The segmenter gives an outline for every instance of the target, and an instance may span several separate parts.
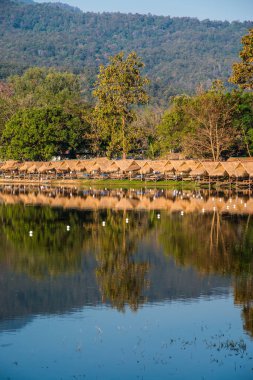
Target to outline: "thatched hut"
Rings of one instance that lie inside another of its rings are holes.
[[[31,161],[27,162],[22,163],[24,164],[20,164],[19,169],[18,169],[20,173],[27,173],[28,169],[35,163]]]
[[[178,175],[180,174],[181,175],[189,174],[192,169],[191,170],[191,165],[188,164],[186,160],[174,160],[176,161],[171,161],[172,166],[173,165],[175,173]]]
[[[232,157],[228,158],[227,162],[251,162],[253,161],[253,157]]]
[[[107,173],[107,169],[108,169],[110,165],[110,161],[108,160],[99,160],[95,162],[92,165],[87,168],[87,172],[93,174]]]
[[[224,166],[222,162],[217,163],[213,162],[214,166],[213,169],[210,170],[208,174],[209,174],[209,177],[217,177],[221,178],[223,177],[227,177],[229,176],[228,172]]]
[[[10,161],[6,161],[1,167],[0,172],[5,176],[9,176],[11,175],[12,177],[18,174],[19,168],[21,164],[20,162],[12,160],[8,160]]]
[[[249,177],[249,178],[253,178],[253,162],[247,161],[246,161],[242,163],[242,165],[246,171]]]
[[[197,163],[194,169],[190,172],[190,176],[193,178],[201,177],[202,178],[211,176],[211,173],[215,172],[215,170],[219,162],[209,161],[202,161],[198,163]]]
[[[43,165],[38,168],[38,173],[42,174],[46,174],[51,173],[56,171],[56,170],[53,165],[52,162],[44,162]]]
[[[38,173],[38,169],[45,163],[41,162],[33,162],[31,166],[29,166],[28,170],[27,168],[27,173],[30,174],[36,174]]]
[[[144,161],[146,160],[138,160],[137,162],[140,167],[140,171],[139,169],[140,174],[145,175],[145,174],[149,174],[153,172],[152,161],[148,160]]]
[[[222,162],[223,167],[225,168],[229,176],[229,177],[242,178],[246,178],[249,176],[246,169],[245,168],[241,162],[237,161],[225,161],[227,162]]]
[[[165,160],[157,160],[155,161],[150,161],[150,165],[154,173],[159,173],[164,174],[165,172],[165,165],[169,163],[171,161]]]
[[[108,166],[107,171],[109,173],[117,173],[124,174],[128,173],[137,172],[142,168],[140,167],[142,166],[138,165],[137,161],[129,159],[121,159],[123,160],[118,160],[112,161],[110,165]]]

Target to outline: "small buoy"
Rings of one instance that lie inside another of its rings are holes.
[[[202,207],[202,213],[206,212],[205,211],[204,207],[203,209]]]
[[[184,211],[181,211],[180,215],[181,214],[182,217],[184,215]]]
[[[66,230],[69,231],[70,231],[70,227],[71,226],[67,225]]]
[[[102,225],[103,227],[107,224],[106,223],[105,221],[102,221]]]
[[[29,236],[32,237],[33,235],[33,231],[30,230],[29,232]]]
[[[129,219],[127,217],[126,219],[126,223],[129,223]]]
[[[161,219],[159,218],[161,217],[159,213],[157,215],[157,219]]]

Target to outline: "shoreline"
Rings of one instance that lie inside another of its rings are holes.
[[[106,179],[102,180],[96,179],[92,179],[88,180],[84,179],[48,179],[43,180],[15,179],[8,179],[0,178],[0,184],[7,185],[22,185],[61,186],[75,186],[80,188],[89,186],[93,186],[120,187],[162,187],[171,188],[192,189],[196,189],[200,188],[199,183],[192,181],[170,181],[172,180],[164,181],[151,181],[129,180],[114,180]]]

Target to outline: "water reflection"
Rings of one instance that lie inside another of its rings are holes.
[[[24,188],[5,187],[0,190],[0,214],[1,220],[0,229],[1,247],[0,252],[1,274],[1,319],[40,312],[47,313],[61,312],[87,304],[95,305],[101,301],[123,312],[128,304],[134,312],[146,302],[161,302],[165,299],[198,297],[202,294],[212,294],[214,288],[222,289],[225,294],[232,283],[234,290],[234,303],[241,306],[244,328],[253,337],[252,315],[253,273],[253,254],[252,250],[253,228],[251,217],[251,207],[253,200],[244,196],[209,196],[204,193],[179,193],[157,190],[88,190],[35,188],[30,192]],[[14,299],[10,306],[9,299]]]

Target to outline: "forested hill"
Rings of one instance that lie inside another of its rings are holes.
[[[184,92],[193,92],[199,83],[210,83],[213,79],[220,78],[225,80],[229,77],[232,62],[237,59],[240,48],[241,37],[247,33],[248,29],[253,27],[253,22],[226,22],[205,20],[201,21],[194,18],[175,18],[147,15],[111,13],[84,13],[77,9],[59,4],[53,4],[23,3],[19,1],[0,0],[0,80],[12,74],[21,72],[26,68],[32,66],[53,66],[69,70],[77,73],[84,72],[88,82],[87,86],[92,88],[92,81],[100,63],[106,63],[109,55],[113,55],[122,50],[129,52],[134,49],[142,58],[146,66],[145,70],[151,80],[151,94],[157,98],[166,100],[171,95]]]

